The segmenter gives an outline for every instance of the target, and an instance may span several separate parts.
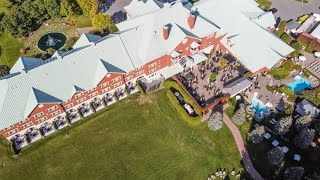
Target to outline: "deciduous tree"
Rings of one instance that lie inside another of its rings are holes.
[[[280,119],[278,123],[274,126],[274,130],[277,134],[282,135],[283,135],[289,132],[289,128],[291,127],[292,123],[292,118],[289,116],[285,117],[284,117]]]
[[[307,149],[309,147],[315,136],[315,130],[313,129],[305,129],[301,130],[299,134],[294,138],[294,144],[298,147],[302,149]]]
[[[284,151],[282,147],[275,147],[269,151],[267,155],[269,160],[272,164],[278,164],[282,162],[284,158]]]
[[[283,175],[285,180],[300,180],[303,176],[304,172],[304,168],[302,167],[289,167],[291,168],[287,168],[284,173],[284,175]]]

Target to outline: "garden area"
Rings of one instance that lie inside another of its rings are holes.
[[[291,71],[295,69],[297,71],[301,70],[301,65],[297,64],[290,60],[286,60],[278,67],[273,68],[269,73],[270,75],[274,77],[274,79],[279,80],[280,80],[284,79],[288,77]]]
[[[317,172],[317,168],[320,164],[320,160],[319,156],[320,152],[320,133],[319,129],[320,125],[320,119],[311,118],[310,116],[299,116],[292,111],[292,106],[287,105],[287,110],[280,112],[271,112],[271,114],[260,122],[246,119],[247,115],[245,111],[241,111],[241,104],[247,104],[244,100],[237,101],[233,97],[229,102],[229,107],[224,111],[239,129],[244,140],[254,166],[261,174],[264,177],[268,177],[271,179],[292,179],[296,177],[306,177],[313,176],[313,172]]]
[[[149,95],[134,95],[80,121],[27,147],[17,156],[12,157],[8,152],[8,145],[0,145],[0,173],[4,179],[8,178],[13,179],[84,179],[100,179],[125,179],[129,177],[135,179],[206,179],[208,175],[220,169],[230,171],[235,168],[235,172],[242,171],[241,159],[232,135],[226,126],[222,127],[217,133],[210,131],[205,123],[197,126],[189,126],[169,101],[166,95],[167,91],[163,90]]]
[[[19,39],[14,38],[7,33],[0,33],[0,65],[6,65],[11,68],[17,60],[19,58],[20,54],[19,55],[20,48],[24,47],[23,46],[23,43],[18,40]]]

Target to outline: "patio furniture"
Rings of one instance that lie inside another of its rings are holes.
[[[272,143],[273,146],[276,147],[280,144],[279,143],[277,140],[274,140]]]
[[[267,133],[264,134],[264,138],[269,139],[271,136],[271,134],[267,132]]]
[[[297,154],[294,155],[294,160],[296,161],[300,161],[301,160],[301,156]]]
[[[287,153],[289,150],[289,148],[285,146],[283,147],[284,149],[283,148],[284,153]]]

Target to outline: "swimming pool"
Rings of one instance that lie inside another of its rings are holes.
[[[261,119],[267,115],[269,114],[269,110],[267,106],[262,103],[261,101],[256,98],[252,98],[252,102],[250,107],[249,105],[249,110],[250,110],[255,112],[255,116],[257,119]]]
[[[304,90],[312,87],[311,83],[306,79],[299,76],[297,76],[293,79],[295,79],[295,81],[291,83],[287,84],[287,87],[291,89],[291,91],[292,89],[294,93],[299,93],[297,92],[302,91]]]

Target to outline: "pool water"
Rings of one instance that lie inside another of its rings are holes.
[[[299,76],[294,77],[295,81],[291,83],[287,84],[287,87],[291,89],[294,93],[297,93],[306,89],[310,89],[312,86],[310,82],[306,79]]]
[[[250,107],[249,108],[250,110],[255,112],[255,116],[259,119],[261,119],[267,115],[269,114],[269,110],[267,106],[265,105],[259,100],[255,98],[253,98],[252,101],[252,103]],[[262,115],[263,113],[263,117]]]

